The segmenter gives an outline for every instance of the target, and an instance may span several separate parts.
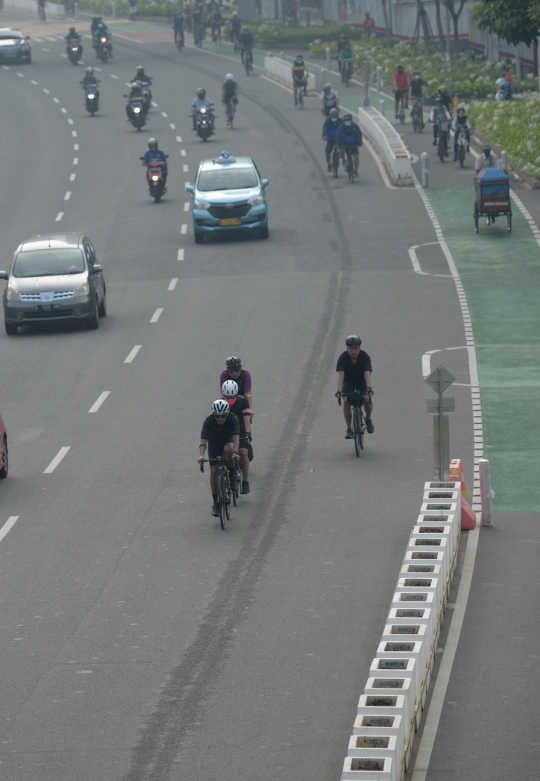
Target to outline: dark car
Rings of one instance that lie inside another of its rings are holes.
[[[22,60],[27,62],[31,62],[31,46],[29,36],[25,36],[18,28],[0,28],[0,62],[4,62]]]
[[[8,335],[16,335],[19,326],[35,323],[65,320],[86,321],[90,329],[99,328],[99,317],[106,317],[106,288],[102,267],[98,262],[95,250],[88,238],[82,234],[67,233],[34,236],[20,244],[15,253],[10,272],[0,271],[0,278],[8,281],[3,296],[5,330]]]

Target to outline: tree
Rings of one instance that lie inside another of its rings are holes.
[[[538,73],[538,32],[540,24],[540,0],[487,0],[483,1],[473,9],[473,17],[477,22],[480,29],[486,29],[508,42],[516,46],[522,43],[528,46],[533,45],[534,55],[535,73]]]
[[[442,24],[440,0],[435,0],[436,18],[437,28],[440,45],[443,52],[445,48],[445,39],[444,32]]]
[[[455,49],[456,53],[459,51],[459,18],[467,0],[442,0],[445,6],[449,12],[452,18],[454,30]]]

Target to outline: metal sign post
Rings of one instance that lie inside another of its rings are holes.
[[[455,401],[453,397],[444,397],[445,391],[454,383],[455,379],[452,374],[440,364],[425,380],[438,394],[437,398],[427,399],[427,412],[435,415],[433,422],[434,448],[434,477],[441,481],[449,479],[450,450],[449,443],[449,419],[446,413],[455,412]]]

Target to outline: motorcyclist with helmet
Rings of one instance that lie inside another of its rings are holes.
[[[69,50],[69,42],[73,40],[77,40],[79,45],[81,57],[83,52],[82,40],[82,36],[76,32],[76,28],[72,26],[69,28],[69,32],[65,35],[64,39],[66,42],[66,52],[69,56],[70,51]]]
[[[90,66],[86,68],[85,75],[80,83],[83,85],[83,90],[86,86],[93,85],[95,88],[94,93],[95,95],[96,105],[99,104],[99,99],[98,80],[94,73],[94,69]]]
[[[373,391],[371,385],[371,376],[372,368],[370,356],[361,349],[362,339],[356,335],[349,335],[346,340],[346,350],[339,356],[336,367],[338,376],[336,397],[343,399],[343,413],[347,427],[345,439],[353,439],[353,433],[351,429],[352,419],[351,407],[347,396],[357,392],[362,395],[365,412],[367,433],[374,433],[374,426],[371,418],[373,408],[372,399]]]
[[[336,108],[332,108],[329,113],[329,115],[323,124],[322,133],[322,137],[326,142],[325,151],[325,155],[327,166],[327,171],[332,172],[331,157],[334,147],[337,142],[337,133],[342,120],[339,117],[339,110]]]
[[[321,110],[324,116],[328,117],[332,108],[339,109],[339,95],[337,91],[333,89],[330,83],[325,83],[321,95]]]
[[[239,441],[239,449],[240,463],[242,471],[242,479],[241,494],[247,494],[250,492],[249,477],[249,445],[252,439],[251,432],[251,411],[248,399],[244,396],[238,394],[238,384],[233,380],[226,380],[222,385],[222,394],[225,401],[229,404],[231,413],[235,414],[238,419],[240,428]]]
[[[168,172],[167,156],[163,151],[158,148],[158,143],[156,138],[150,138],[148,141],[148,149],[141,158],[143,166],[147,167],[150,162],[161,162],[162,164],[164,192],[167,191],[166,185]]]
[[[133,80],[135,82],[140,82],[146,97],[145,106],[145,111],[148,111],[151,105],[152,99],[152,95],[151,91],[150,86],[152,82],[152,77],[148,76],[145,72],[144,66],[138,66],[137,69],[136,74]],[[143,84],[149,84],[146,88]]]
[[[111,58],[113,56],[112,51],[111,34],[107,27],[104,23],[100,21],[95,32],[93,36],[93,45],[97,53],[101,45],[101,38],[105,37],[107,42],[108,53]]]
[[[207,109],[211,122],[211,128],[213,133],[214,131],[215,116],[214,111],[214,104],[210,99],[206,97],[206,90],[201,87],[196,90],[196,96],[191,103],[191,111],[193,122],[193,130],[197,132],[197,115],[201,108]]]
[[[305,96],[307,93],[308,73],[308,69],[302,54],[297,54],[291,66],[291,70],[293,82],[294,94],[294,105],[298,106],[298,89],[301,88]]]
[[[235,455],[238,456],[240,432],[240,427],[238,419],[235,414],[231,413],[229,403],[222,398],[218,398],[212,405],[212,413],[204,420],[201,432],[198,463],[202,466],[204,462],[204,456],[207,449],[210,467],[210,486],[213,500],[212,513],[214,517],[219,517],[218,492],[218,479],[219,465],[215,458],[225,457],[229,473],[231,488],[236,488],[235,464]]]
[[[136,81],[130,85],[130,91],[127,96],[126,113],[128,118],[127,122],[131,120],[132,111],[131,102],[133,100],[140,100],[141,102],[143,112],[146,113],[146,96],[144,91],[141,86],[140,82]]]

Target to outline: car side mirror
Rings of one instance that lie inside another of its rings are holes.
[[[30,40],[30,36],[28,34],[25,39],[28,40]]]
[[[103,269],[101,264],[93,264],[92,269],[93,273],[97,273],[102,272]]]
[[[7,272],[5,271],[0,271],[0,279],[2,280],[6,280],[6,282],[9,278],[9,276]]]
[[[186,191],[192,194],[194,193],[194,189],[193,185],[187,184],[185,186]]]
[[[268,186],[269,182],[269,180],[267,179],[262,179],[261,181],[261,185],[264,189],[265,188]]]

